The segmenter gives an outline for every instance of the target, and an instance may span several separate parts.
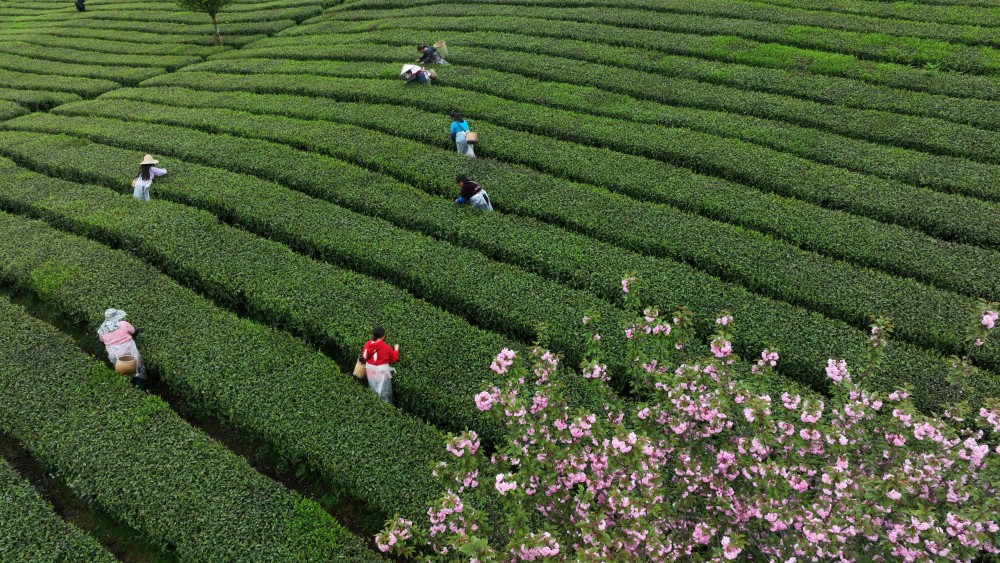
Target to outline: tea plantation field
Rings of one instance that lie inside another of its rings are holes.
[[[634,275],[648,304],[693,309],[703,334],[723,309],[736,317],[736,350],[747,358],[767,347],[782,354],[779,372],[790,383],[824,392],[823,367],[831,356],[859,364],[868,354],[868,329],[875,317],[890,318],[896,330],[881,373],[866,382],[879,390],[907,384],[927,411],[961,397],[946,379],[981,299],[1000,300],[1000,9],[989,0],[508,0],[236,0],[219,15],[224,44],[215,46],[209,19],[166,0],[87,0],[84,13],[67,0],[0,1],[0,440],[24,451],[29,463],[0,462],[0,561],[95,560],[286,561],[379,560],[370,539],[387,515],[419,519],[441,488],[430,472],[447,432],[470,428],[494,443],[504,430],[477,410],[472,398],[490,377],[489,362],[503,346],[524,350],[540,337],[575,365],[585,350],[581,316],[597,311],[616,367],[624,363],[620,325],[629,318],[619,280]],[[108,306],[126,310],[154,381],[147,395],[112,374],[95,332]],[[357,354],[376,323],[402,348],[393,405],[386,405],[349,375]],[[37,491],[30,465],[141,545],[128,549],[99,533],[82,531]],[[400,66],[417,58],[415,44],[447,41],[449,63],[431,86],[402,85]],[[973,403],[1000,394],[1000,346],[985,346],[961,396]],[[468,174],[488,191],[495,213],[454,206],[456,173]],[[170,172],[153,183],[149,203],[133,200],[129,184],[146,152]],[[474,160],[457,153],[448,133],[451,111],[460,111],[482,138]]]

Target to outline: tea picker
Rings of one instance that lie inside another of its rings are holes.
[[[146,154],[140,165],[138,176],[132,181],[133,193],[133,197],[142,201],[149,201],[149,187],[151,186],[153,178],[167,174],[167,170],[155,167],[159,162],[150,155]]]
[[[444,42],[438,42],[433,46],[420,44],[416,47],[421,56],[414,62],[426,64],[432,64],[449,65],[442,57],[442,54],[437,47],[444,47]]]
[[[75,0],[75,4],[76,8],[79,12],[83,12],[87,10],[86,9],[84,3],[85,0]]]
[[[460,195],[455,201],[456,204],[470,204],[474,209],[478,209],[486,211],[493,211],[493,209],[487,193],[477,183],[470,180],[465,175],[457,175],[456,180],[460,188]]]
[[[97,331],[99,338],[105,345],[109,359],[114,366],[117,373],[130,377],[132,383],[141,390],[145,390],[147,377],[145,367],[133,338],[137,331],[134,326],[123,320],[127,314],[121,310],[111,308],[104,311],[105,319]]]
[[[429,85],[432,79],[437,77],[436,71],[431,70],[427,70],[420,66],[409,64],[405,64],[402,69],[401,74],[405,79],[404,84],[410,84],[415,82],[422,85]]]
[[[478,135],[470,131],[469,124],[457,113],[453,113],[450,131],[451,138],[456,144],[456,148],[458,153],[474,158],[475,154],[473,146],[478,140]]]
[[[376,393],[384,402],[391,403],[392,399],[392,377],[395,370],[390,365],[399,361],[398,344],[391,347],[385,343],[385,328],[375,326],[372,332],[372,339],[366,343],[363,348],[359,362],[363,361],[365,371],[370,389]]]

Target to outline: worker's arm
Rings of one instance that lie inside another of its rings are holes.
[[[412,74],[410,77],[405,80],[404,84],[408,84],[418,80],[419,74]]]
[[[167,170],[165,169],[160,168],[153,166],[150,170],[151,174],[155,177],[165,175],[167,174]]]
[[[460,196],[455,200],[455,203],[459,204],[463,204],[467,202],[467,201],[464,197]]]

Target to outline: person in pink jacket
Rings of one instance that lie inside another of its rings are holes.
[[[141,390],[146,389],[146,377],[145,367],[132,335],[136,333],[135,327],[128,322],[123,320],[127,314],[123,311],[116,309],[106,309],[105,314],[105,319],[97,331],[99,338],[105,345],[110,362],[114,365],[121,356],[130,355],[135,358],[137,365],[137,372],[131,379],[132,383]]]

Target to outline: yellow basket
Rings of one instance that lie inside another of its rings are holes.
[[[439,41],[435,43],[434,42],[433,47],[441,54],[442,58],[448,56],[448,52],[446,44],[444,41]]]

